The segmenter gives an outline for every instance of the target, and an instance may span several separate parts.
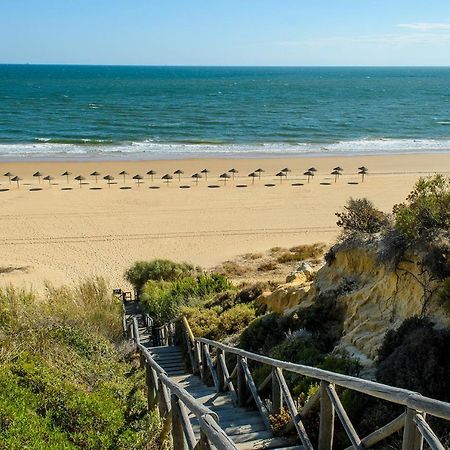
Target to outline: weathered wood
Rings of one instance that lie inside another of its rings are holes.
[[[274,369],[273,367],[270,375],[272,379],[272,411],[271,411],[273,415],[282,413],[281,412],[283,407],[283,402],[281,390],[275,371],[275,367]]]
[[[152,372],[152,368],[146,360],[145,367],[145,376],[147,392],[147,406],[149,411],[153,409],[157,398],[157,385],[155,385],[155,381]],[[157,384],[157,379],[156,382]]]
[[[219,450],[235,450],[236,448],[233,442],[224,432],[219,426],[217,422],[209,415],[204,415],[199,420],[200,426],[202,430],[207,437],[208,441]]]
[[[200,438],[194,450],[212,450],[212,449],[208,441],[208,439],[205,433],[204,433],[202,429],[200,433]]]
[[[223,358],[223,350],[219,349],[217,350],[216,363],[216,371],[218,383],[217,386],[217,392],[221,393],[225,391],[225,386],[226,384],[223,366],[220,361],[220,357],[222,356]]]
[[[225,356],[223,352],[222,352],[218,354],[217,360],[222,369],[224,380],[232,399],[234,405],[236,406],[238,401],[236,391],[232,380],[228,371],[228,366],[227,368]]]
[[[244,372],[241,362],[241,358],[238,354],[237,359],[237,388],[238,404],[239,406],[243,406],[245,405],[246,397],[246,384]]]
[[[416,425],[414,418],[418,412],[410,408],[407,408],[405,417],[403,439],[402,450],[422,450],[423,446],[423,438],[421,434]]]
[[[179,450],[188,450],[187,442],[184,435],[184,431],[182,422],[182,418],[181,414],[179,410],[179,405],[178,398],[173,393],[171,396],[171,403],[172,425],[172,436],[173,448]]]
[[[261,394],[267,386],[271,383],[272,379],[272,374],[270,373],[263,381],[260,385],[261,386],[257,386],[257,390],[258,394]],[[253,400],[253,396],[252,395],[247,399],[246,404],[246,405],[250,405],[251,404]]]
[[[333,446],[334,427],[334,423],[335,413],[333,405],[328,395],[327,390],[327,382],[322,381],[320,385],[320,418],[319,439],[318,450],[332,450]]]
[[[405,415],[407,414],[403,413],[402,414],[387,424],[365,437],[361,439],[363,445],[365,449],[373,447],[374,445],[383,440],[402,429],[404,425]],[[353,444],[344,450],[353,450]]]
[[[182,334],[184,334],[185,342],[185,344],[189,358],[189,359],[191,366],[192,373],[195,373],[196,371],[196,363],[193,350],[192,349],[192,345],[186,332]]]
[[[203,351],[205,356],[205,360],[211,374],[213,382],[217,392],[219,392],[218,389],[218,385],[219,383],[215,367],[214,366],[209,350],[209,345],[205,344],[204,346],[203,344]]]
[[[436,417],[442,418],[443,419],[450,420],[450,403],[448,403],[430,398],[425,397],[419,394],[414,394],[409,397],[406,403],[406,406],[417,411],[423,411]]]
[[[170,403],[168,391],[161,378],[159,378],[158,381],[158,406],[160,417],[164,417],[169,414],[170,408]]]
[[[292,419],[298,435],[302,443],[306,450],[314,450],[305,429],[291,395],[281,369],[279,368],[275,368],[275,374],[283,396],[290,415]]]
[[[267,430],[271,431],[271,426],[268,413],[262,402],[248,366],[246,359],[242,357],[241,362],[247,383],[256,405],[264,423],[267,429]]]
[[[206,381],[207,373],[207,368],[206,353],[204,350],[204,348],[205,344],[201,343],[200,342],[200,347],[201,367],[201,378],[204,382]]]
[[[189,450],[193,450],[196,444],[196,441],[193,429],[191,423],[189,419],[188,411],[186,407],[183,403],[179,401],[178,404],[179,412],[186,442]]]
[[[422,415],[416,414],[414,417],[414,421],[419,431],[428,444],[432,450],[446,450],[442,444],[438,438],[428,424],[425,419]]]
[[[333,386],[328,384],[324,385],[325,390],[335,409],[336,413],[339,418],[342,425],[347,435],[355,450],[363,450],[363,446],[360,439],[349,418],[335,390]]]

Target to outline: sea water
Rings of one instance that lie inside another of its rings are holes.
[[[450,68],[337,68],[210,67],[43,66],[35,65],[0,65],[0,159],[56,158],[175,158],[215,156],[230,157],[400,153],[413,152],[450,152]]]

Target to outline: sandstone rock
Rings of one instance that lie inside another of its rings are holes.
[[[313,268],[306,262],[302,262],[300,266],[290,274],[286,277],[286,283],[290,283],[294,282],[301,283],[305,283],[310,281],[313,279],[315,272]]]

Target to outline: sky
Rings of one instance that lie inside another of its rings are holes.
[[[0,63],[69,64],[172,65],[326,66],[373,66],[377,65],[400,66],[450,66],[450,0],[188,0],[0,0]]]

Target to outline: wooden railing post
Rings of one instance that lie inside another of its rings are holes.
[[[205,344],[201,343],[200,342],[201,361],[201,378],[205,383],[207,376],[207,363],[205,349]]]
[[[411,408],[407,408],[405,419],[403,438],[402,450],[423,450],[423,437],[417,427],[414,421],[415,415],[419,413]]]
[[[283,402],[281,389],[276,376],[275,369],[273,366],[272,371],[272,410],[271,412],[274,416],[276,414],[280,414],[282,410]]]
[[[218,384],[217,388],[218,392],[224,392],[225,390],[225,377],[223,368],[220,359],[222,357],[224,357],[224,353],[222,349],[217,349],[216,366],[218,382]]]
[[[179,409],[179,401],[175,394],[171,394],[171,404],[172,426],[172,435],[173,449],[180,450],[188,450],[187,442],[184,435],[183,427],[182,422],[182,418]]]
[[[145,375],[147,391],[147,401],[148,409],[149,411],[153,409],[157,401],[157,387],[154,382],[154,378],[152,372],[153,369],[151,367],[147,362],[145,365]]]
[[[241,406],[245,406],[247,397],[246,381],[245,376],[244,370],[241,363],[241,359],[242,357],[238,355],[237,358],[237,387],[238,405]]]
[[[326,388],[328,384],[321,380],[320,387],[320,418],[319,439],[318,450],[332,450],[333,446],[334,427],[334,423],[335,415],[334,407],[330,399]]]

